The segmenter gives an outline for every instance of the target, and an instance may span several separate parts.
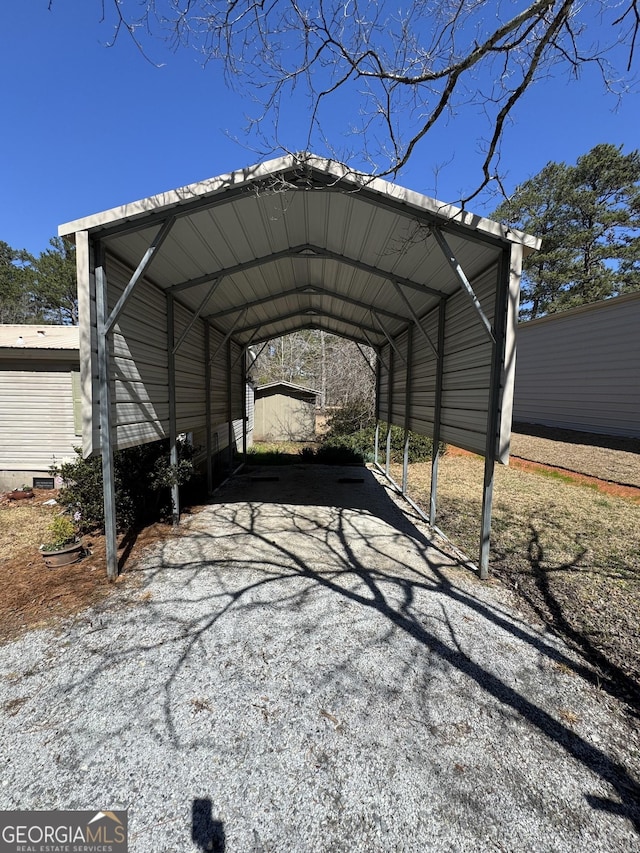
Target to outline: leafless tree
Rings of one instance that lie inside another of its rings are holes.
[[[598,67],[605,89],[621,96],[634,84],[632,71],[640,23],[639,0],[539,0],[517,3],[507,0],[410,0],[406,4],[376,0],[102,0],[103,16],[113,27],[115,39],[125,30],[147,56],[153,56],[153,38],[166,38],[175,49],[189,45],[201,53],[204,62],[220,60],[230,84],[244,90],[251,86],[260,106],[253,120],[255,129],[272,147],[282,149],[277,127],[293,92],[304,92],[308,99],[307,150],[335,152],[345,162],[369,174],[394,175],[412,157],[418,145],[436,126],[441,127],[460,112],[472,110],[484,132],[481,172],[477,184],[461,202],[465,203],[499,177],[500,142],[515,107],[529,87],[544,76],[577,75],[587,63]],[[355,136],[353,151],[338,151],[324,138],[329,125],[341,112]]]
[[[320,408],[358,404],[365,406],[373,404],[375,390],[374,373],[376,356],[370,347],[358,347],[356,343],[319,330],[307,330],[295,332],[267,342],[253,368],[252,373],[255,380],[261,384],[276,381],[285,381],[311,388],[320,392]]]

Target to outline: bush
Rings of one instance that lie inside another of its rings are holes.
[[[52,520],[47,529],[49,536],[48,542],[42,545],[42,550],[49,551],[55,551],[75,541],[76,537],[76,528],[71,519],[63,515],[58,515]]]
[[[168,517],[171,512],[170,488],[174,485],[193,486],[194,481],[193,448],[186,442],[178,442],[179,460],[177,465],[172,466],[169,461],[169,442],[164,440],[118,451],[114,455],[114,471],[117,520],[119,529],[127,529]],[[83,532],[104,527],[103,484],[101,458],[97,457],[83,459],[80,448],[75,448],[77,458],[72,462],[64,463],[52,470],[52,474],[61,476],[64,482],[59,498],[61,504],[80,512],[79,529]]]
[[[322,448],[330,448],[334,450],[339,447],[343,447],[358,455],[363,461],[372,462],[374,458],[375,429],[374,422],[359,430],[343,433],[335,431],[335,427],[342,427],[346,424],[353,423],[352,413],[347,415],[343,419],[338,411],[329,423],[330,427],[322,442]],[[408,462],[413,463],[431,460],[433,443],[431,437],[409,432],[409,449]],[[404,431],[402,427],[391,425],[391,460],[396,463],[402,463],[404,452]],[[383,457],[386,451],[385,445],[387,427],[386,423],[380,423],[379,438],[379,457]],[[441,442],[438,453],[442,454],[447,447]]]
[[[364,431],[375,426],[375,417],[371,399],[352,400],[333,412],[327,420],[327,435],[336,436],[350,435]]]

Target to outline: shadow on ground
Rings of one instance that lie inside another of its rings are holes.
[[[142,568],[149,593],[148,620],[171,624],[171,631],[160,640],[137,640],[133,630],[119,649],[97,651],[94,668],[69,689],[89,689],[119,658],[132,658],[161,649],[175,649],[162,685],[165,726],[175,747],[182,745],[177,691],[207,642],[215,642],[219,627],[241,636],[256,612],[268,612],[275,624],[309,608],[308,635],[323,624],[322,608],[312,607],[321,594],[323,607],[339,608],[341,601],[366,622],[375,621],[387,638],[405,635],[429,663],[422,676],[426,690],[433,673],[445,668],[513,719],[525,722],[527,728],[608,786],[609,796],[584,792],[584,799],[594,811],[625,817],[640,831],[640,786],[620,760],[555,715],[543,689],[549,688],[549,667],[587,677],[589,669],[559,643],[518,618],[471,575],[462,571],[445,549],[435,546],[378,484],[370,470],[321,469],[321,465],[271,469],[267,480],[247,474],[236,478],[220,491],[211,508],[190,519],[188,535],[167,543]],[[482,626],[481,648],[494,636],[535,656],[541,679],[539,688],[502,675],[500,653],[473,646]],[[193,801],[193,840],[204,849],[224,849],[224,830],[212,818],[210,801]],[[356,673],[362,651],[336,639],[334,671]],[[533,534],[530,555],[534,569],[539,556]],[[450,614],[454,612],[463,614],[455,624]],[[360,623],[354,620],[353,637]],[[477,713],[469,707],[470,720]]]

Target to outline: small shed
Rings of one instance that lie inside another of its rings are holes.
[[[5,325],[0,325],[0,468],[0,490],[12,489],[24,484],[33,485],[33,478],[48,477],[51,466],[74,456],[74,447],[82,443],[82,421],[78,327],[51,325]]]
[[[303,441],[312,440],[315,436],[315,411],[318,395],[317,391],[284,381],[278,381],[259,386],[255,389],[254,439],[264,441]]]
[[[640,437],[640,291],[575,308],[520,324],[517,328],[518,353],[514,397],[514,421],[614,436]]]

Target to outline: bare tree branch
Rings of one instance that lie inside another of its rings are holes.
[[[504,0],[410,0],[403,6],[384,0],[143,0],[99,0],[111,3],[115,39],[125,30],[147,56],[149,40],[162,35],[173,49],[189,46],[200,52],[204,62],[220,61],[228,84],[255,92],[258,114],[252,120],[252,129],[270,142],[271,150],[282,147],[276,130],[294,92],[304,92],[308,99],[306,147],[315,150],[317,143],[358,171],[379,176],[396,175],[431,131],[462,110],[475,109],[483,118],[487,140],[477,187],[462,200],[466,203],[499,177],[500,145],[509,120],[526,91],[542,77],[567,73],[576,76],[586,63],[597,64],[606,89],[622,94],[633,81],[630,77],[640,25],[639,0],[580,2],[576,0],[534,0],[512,15],[513,4]],[[326,127],[342,109],[346,114],[346,127],[359,138],[353,163],[327,143]],[[629,50],[624,71],[614,66],[621,45]]]

